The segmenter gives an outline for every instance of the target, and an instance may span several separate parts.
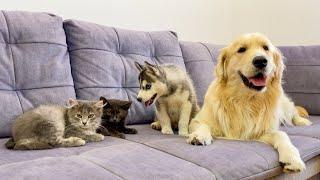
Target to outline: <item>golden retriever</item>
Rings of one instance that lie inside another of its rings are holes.
[[[216,78],[209,87],[205,96],[204,104],[200,111],[195,117],[190,124],[190,133],[187,141],[191,144],[196,145],[208,145],[212,143],[214,137],[220,137],[229,139],[252,140],[262,141],[273,146],[279,152],[279,160],[284,166],[284,171],[300,171],[305,169],[305,165],[301,158],[298,150],[291,142],[287,134],[279,130],[280,123],[284,123],[292,125],[311,125],[310,121],[300,116],[292,101],[285,94],[281,84],[284,67],[281,53],[264,35],[257,33],[246,34],[238,38],[228,46],[223,48],[218,58],[217,65],[215,69]]]

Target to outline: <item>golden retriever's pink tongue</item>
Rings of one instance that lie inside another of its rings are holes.
[[[255,86],[265,86],[266,84],[266,77],[256,77],[254,78],[249,78],[249,81]]]

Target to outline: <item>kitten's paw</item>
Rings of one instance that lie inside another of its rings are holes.
[[[125,134],[137,134],[137,130],[133,128],[126,128],[125,130]]]
[[[99,134],[93,134],[92,136],[91,134],[90,140],[94,142],[96,142],[103,141],[105,137],[103,135]]]
[[[166,134],[170,135],[174,134],[173,130],[170,128],[162,128],[161,132],[164,134]]]
[[[151,128],[157,130],[161,130],[161,126],[159,121],[154,121],[156,122],[151,123]]]
[[[181,136],[188,136],[189,132],[188,133],[188,129],[179,129],[178,135],[179,134]]]
[[[210,145],[213,141],[213,139],[211,135],[194,132],[195,133],[189,134],[187,141],[189,144],[196,145]]]
[[[71,137],[70,140],[71,140],[73,145],[76,146],[82,146],[86,144],[85,140],[82,139],[78,137]]]
[[[119,134],[119,138],[124,139],[126,138],[124,134],[120,133],[122,134]]]
[[[283,152],[279,152],[279,161],[280,163],[283,167],[283,171],[286,172],[299,172],[304,170],[305,169],[305,165],[304,163],[300,157],[298,150],[295,148],[290,149],[288,148],[282,153]]]

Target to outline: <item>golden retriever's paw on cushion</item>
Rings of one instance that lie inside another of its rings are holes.
[[[166,134],[170,135],[174,134],[173,130],[170,128],[166,128],[164,126],[161,130],[162,134]]]
[[[288,148],[284,150],[286,152],[280,153],[279,154],[279,161],[280,163],[283,167],[283,171],[288,173],[289,172],[299,172],[304,170],[305,169],[305,165],[303,161],[301,160],[299,152],[296,148],[291,149]]]
[[[295,126],[307,126],[312,125],[312,122],[309,120],[303,117],[297,116],[298,117],[294,117],[293,122]]]
[[[309,115],[307,111],[304,107],[298,106],[296,106],[297,111],[300,116],[303,117],[309,117]]]
[[[195,145],[209,145],[213,142],[213,138],[212,138],[211,134],[198,132],[195,132],[193,133],[188,136],[187,142],[190,144]]]

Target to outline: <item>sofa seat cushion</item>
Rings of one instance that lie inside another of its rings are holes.
[[[135,60],[143,64],[145,60],[153,64],[173,63],[185,69],[185,67],[177,37],[173,33],[168,31],[158,32],[147,32],[126,30],[103,26],[91,23],[73,20],[68,20],[64,22],[64,26],[66,33],[72,67],[72,71],[77,97],[81,99],[96,99],[103,95],[107,98],[113,98],[133,101],[127,120],[127,124],[142,123],[150,122],[154,116],[154,108],[146,108],[136,100],[137,91],[139,90],[138,71],[134,64]]]
[[[213,144],[208,146],[193,146],[186,143],[186,137],[162,135],[159,131],[151,129],[150,125],[135,125],[131,127],[137,128],[140,133],[137,135],[127,135],[128,140],[137,142],[189,161],[209,170],[219,179],[230,179],[253,178],[265,178],[275,176],[281,173],[282,171],[278,161],[278,153],[270,146],[260,142],[244,141],[236,141],[219,139],[215,140]],[[320,154],[320,140],[311,137],[296,135],[290,135],[290,138],[295,146],[299,149],[301,156],[304,161],[307,161]],[[320,127],[313,125],[316,128],[320,131]],[[305,129],[300,129],[300,131],[305,131]]]
[[[129,142],[118,138],[108,137],[106,137],[104,141],[97,143],[88,143],[84,146],[79,147],[63,148],[50,149],[46,150],[24,151],[19,151],[9,150],[4,147],[5,142],[9,139],[5,138],[0,139],[0,166],[3,165],[13,163],[26,161],[33,160],[45,157],[62,157],[74,155],[77,155],[81,153],[89,151],[96,148],[107,147],[122,144],[129,143]]]
[[[0,11],[0,97],[1,101],[0,106],[1,111],[0,116],[0,137],[6,137],[11,135],[11,128],[13,120],[19,115],[31,108],[43,104],[53,103],[56,104],[64,104],[67,99],[75,96],[69,58],[66,41],[66,37],[63,28],[63,22],[61,18],[51,14],[43,13],[35,13],[16,11]]]
[[[212,180],[216,178],[210,171],[193,163],[141,144],[117,138],[107,137],[104,141],[97,143],[89,143],[83,147],[65,148],[61,148],[46,150],[24,151],[18,151],[8,150],[3,147],[0,150],[0,177],[7,179],[27,179],[31,177],[36,177],[36,179],[112,179],[153,179],[156,177],[162,179],[183,179],[187,178],[194,179]],[[0,144],[3,144],[6,139],[2,139]]]
[[[99,180],[108,179],[121,180],[122,178],[105,169],[98,166],[94,163],[77,156],[72,156],[70,157],[49,157],[32,160],[14,163],[9,164],[0,166],[0,171],[1,179],[10,179],[14,180],[23,179],[31,179],[59,180],[86,179],[92,179]]]

